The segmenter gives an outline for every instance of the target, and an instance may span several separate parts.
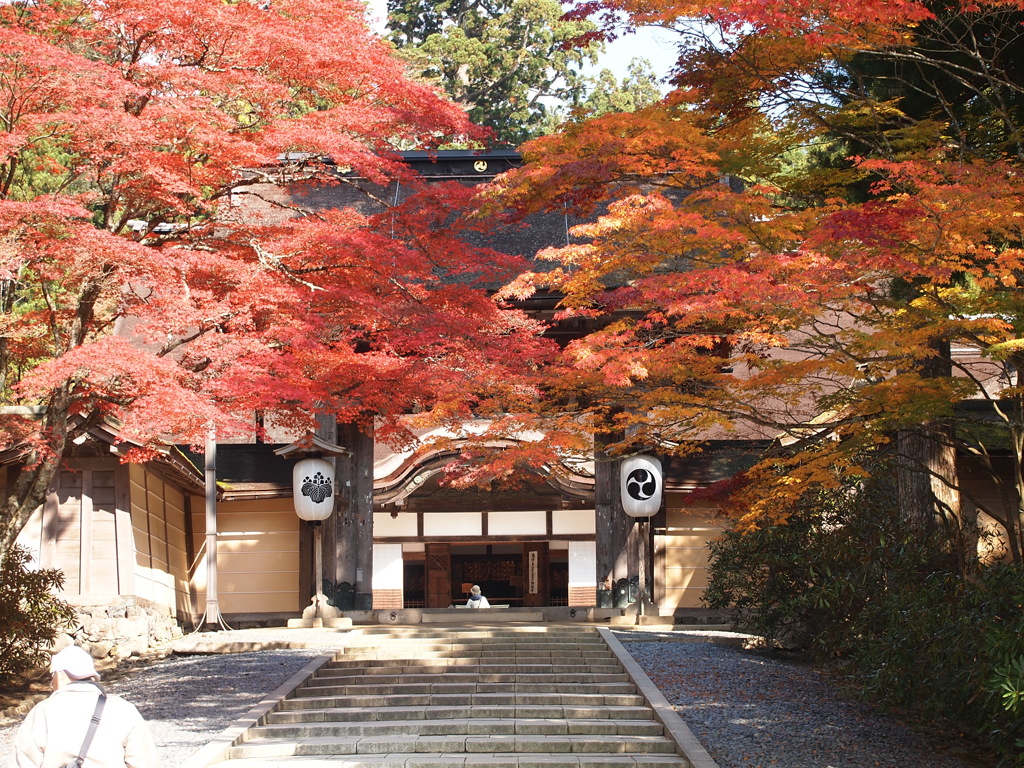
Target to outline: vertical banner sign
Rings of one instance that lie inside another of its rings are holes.
[[[620,474],[621,502],[625,513],[631,517],[642,518],[650,517],[657,513],[661,506],[663,491],[663,477],[661,460],[656,457],[648,455],[637,455],[624,460],[621,465]]]
[[[528,594],[537,594],[539,591],[539,552],[536,550],[530,550],[528,553]]]

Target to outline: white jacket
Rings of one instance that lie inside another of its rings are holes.
[[[466,606],[469,608],[489,608],[490,606],[486,597],[482,595],[478,597],[470,597],[467,602]]]
[[[61,768],[77,757],[83,743],[100,691],[98,685],[84,681],[68,683],[29,711],[17,734],[13,766],[17,768]],[[134,705],[118,696],[108,694],[100,720],[82,768],[158,768],[160,762],[148,727]]]

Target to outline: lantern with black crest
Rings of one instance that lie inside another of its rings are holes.
[[[340,457],[352,454],[347,449],[332,444],[311,433],[291,444],[276,450],[276,454],[283,457],[302,456],[293,467],[293,501],[296,514],[313,528],[313,587],[315,591],[310,605],[304,611],[301,619],[289,620],[289,626],[340,626],[340,621],[351,625],[351,620],[342,617],[340,611],[328,603],[323,591],[322,522],[331,516],[338,496],[335,463],[323,456]]]
[[[293,499],[296,513],[300,519],[307,521],[323,521],[332,515],[335,504],[335,469],[333,463],[325,459],[317,457],[300,459],[293,467]]]
[[[649,520],[661,509],[663,492],[663,476],[661,460],[652,455],[636,455],[623,460],[620,467],[620,497],[624,513],[635,519],[640,532],[636,538],[638,550],[637,560],[638,564],[638,595],[635,603],[637,624],[641,623],[647,611],[647,578],[648,568],[646,551],[650,532]]]
[[[620,470],[620,478],[621,500],[624,512],[632,518],[648,518],[656,514],[661,507],[663,491],[663,476],[661,460],[652,455],[636,455],[623,460]]]

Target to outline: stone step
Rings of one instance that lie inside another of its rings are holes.
[[[267,724],[250,729],[245,735],[245,742],[280,739],[343,738],[361,736],[413,735],[429,736],[444,735],[539,735],[578,734],[602,736],[663,736],[662,724],[652,720],[581,719],[575,718],[463,718],[338,722],[325,722],[294,724]]]
[[[517,622],[535,624],[545,622],[544,611],[533,611],[518,609],[499,609],[495,608],[478,610],[464,609],[455,609],[441,613],[433,613],[425,612],[421,614],[420,621],[425,624],[443,624],[449,626],[478,626],[483,624],[494,623]]]
[[[308,683],[307,689],[325,686],[365,684],[371,681],[375,684],[398,684],[404,682],[433,683],[527,683],[544,684],[565,683],[586,684],[628,682],[630,678],[624,672],[614,673],[518,673],[513,666],[508,673],[503,673],[456,671],[444,671],[405,673],[382,672],[378,669],[334,674],[332,670],[322,673]]]
[[[472,659],[482,661],[509,661],[513,660],[534,661],[556,661],[562,659],[596,660],[614,658],[606,651],[595,650],[578,652],[574,651],[524,650],[495,650],[483,649],[471,651],[445,648],[436,650],[411,649],[406,651],[387,649],[359,651],[348,650],[331,663],[332,665],[370,660],[405,659]]]
[[[426,705],[370,708],[362,707],[349,707],[303,710],[276,711],[269,714],[266,719],[269,724],[320,722],[361,722],[377,720],[438,720],[448,718],[547,718],[551,719],[570,718],[585,719],[650,720],[652,716],[650,709],[643,706],[580,706],[568,705],[546,706],[492,706],[478,707]]]
[[[393,646],[402,646],[419,644],[430,645],[454,644],[461,645],[476,645],[488,643],[525,647],[549,645],[555,646],[574,645],[588,647],[600,642],[600,635],[575,636],[523,635],[495,635],[490,633],[466,634],[459,636],[450,635],[442,630],[443,634],[387,638],[387,644]],[[351,643],[368,648],[378,638],[385,637],[381,635],[361,635],[350,637]]]
[[[537,637],[507,637],[499,638],[489,637],[467,638],[400,638],[387,641],[387,648],[406,650],[412,648],[438,649],[455,648],[487,648],[505,650],[528,649],[556,651],[567,649],[591,650],[598,649],[607,653],[607,647],[597,638],[582,639],[569,637],[562,639],[541,636]],[[379,642],[362,638],[353,638],[345,648],[379,648]]]
[[[550,693],[545,694],[529,693],[507,693],[439,694],[371,695],[349,696],[307,697],[288,699],[281,702],[281,709],[292,711],[300,709],[362,707],[427,706],[431,705],[472,707],[489,706],[641,706],[644,698],[635,694],[594,694],[582,692]]]
[[[479,682],[443,683],[417,682],[413,678],[411,682],[391,684],[381,684],[370,682],[363,684],[341,685],[327,685],[308,687],[303,690],[319,697],[326,697],[392,695],[400,696],[422,694],[440,695],[509,694],[521,693],[532,694],[553,694],[564,688],[564,685],[548,683],[483,683]],[[589,683],[584,689],[591,693],[608,694],[631,694],[636,690],[631,682]]]
[[[535,653],[501,653],[473,655],[462,655],[435,653],[411,653],[403,656],[368,655],[358,654],[350,656],[342,656],[334,660],[328,668],[333,670],[364,666],[369,667],[394,667],[396,662],[403,662],[410,666],[428,667],[432,664],[436,666],[457,667],[478,666],[489,667],[518,665],[556,665],[578,667],[585,665],[597,665],[614,666],[614,659],[608,656],[585,656],[547,655]]]
[[[639,754],[533,753],[522,755],[511,753],[482,754],[464,753],[392,753],[385,755],[348,755],[343,757],[333,756],[278,756],[269,761],[259,758],[238,759],[216,764],[210,768],[465,768],[607,768],[629,768],[649,766],[660,768],[690,768],[690,762],[678,755],[658,754]]]
[[[527,674],[541,674],[552,671],[565,673],[608,672],[623,669],[614,658],[601,658],[590,660],[565,658],[556,663],[530,664],[522,661],[505,663],[497,660],[480,664],[478,659],[470,658],[370,658],[357,662],[331,662],[315,671],[320,676],[360,674],[358,675],[415,675],[419,674],[436,675],[449,672],[456,673],[460,672],[480,674],[512,671]]]
[[[628,672],[629,659],[610,650],[616,645],[592,628],[505,627],[497,629],[476,626],[464,629],[372,628],[348,639],[348,646],[222,748],[216,768],[517,768],[665,766],[692,768],[674,737],[676,725],[666,726],[662,709],[653,709]]]
[[[338,670],[381,668],[408,668],[419,667],[423,668],[432,667],[444,668],[467,667],[471,670],[479,668],[491,671],[507,669],[523,669],[536,672],[547,669],[569,672],[587,669],[600,670],[622,669],[612,656],[598,656],[583,658],[565,656],[555,660],[544,660],[531,656],[525,659],[518,656],[486,659],[453,657],[411,658],[400,656],[380,656],[372,658],[349,658],[345,656],[339,656],[320,669],[321,673]]]
[[[228,749],[228,758],[269,758],[298,755],[324,755],[385,754],[397,752],[482,753],[606,753],[638,753],[675,754],[676,748],[674,742],[662,736],[564,734],[552,735],[461,734],[429,736],[417,735],[311,737],[299,739],[269,739],[244,742]]]
[[[470,635],[484,635],[569,636],[576,637],[597,636],[596,627],[586,624],[569,625],[551,624],[543,624],[525,627],[519,626],[501,626],[475,625],[464,627],[441,628],[437,627],[426,627],[416,624],[411,625],[369,625],[360,628],[360,636],[381,635],[393,638],[428,636],[460,637]]]
[[[576,636],[528,635],[499,635],[479,633],[474,635],[448,636],[424,635],[420,636],[391,638],[387,640],[388,645],[395,647],[420,644],[427,645],[478,645],[484,643],[493,643],[498,645],[527,647],[542,646],[561,646],[570,645],[587,647],[600,643],[599,636],[594,635],[581,637]],[[371,646],[382,635],[358,635],[350,639],[353,644],[364,646]]]

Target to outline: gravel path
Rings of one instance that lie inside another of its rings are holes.
[[[637,660],[721,768],[967,768],[985,764],[965,761],[939,751],[924,738],[871,706],[849,699],[812,668],[758,652],[699,640],[679,641],[679,633],[659,635],[615,632],[627,651]]]
[[[617,636],[678,711],[721,768],[977,768],[978,763],[966,763],[930,748],[924,738],[866,705],[849,700],[810,668],[738,648],[709,642],[700,634],[615,632]],[[295,650],[269,650],[218,655],[170,656],[152,665],[139,668],[105,686],[136,704],[150,724],[165,768],[174,768],[324,650],[312,647]],[[17,727],[16,723],[0,726],[0,767],[10,766],[11,746]]]
[[[163,768],[174,768],[258,703],[322,651],[314,649],[273,650],[217,655],[170,656],[150,666],[141,667],[122,679],[104,685],[108,692],[120,695],[135,704],[149,724],[160,755]],[[15,723],[0,727],[0,767],[12,766],[12,745],[19,723]]]

